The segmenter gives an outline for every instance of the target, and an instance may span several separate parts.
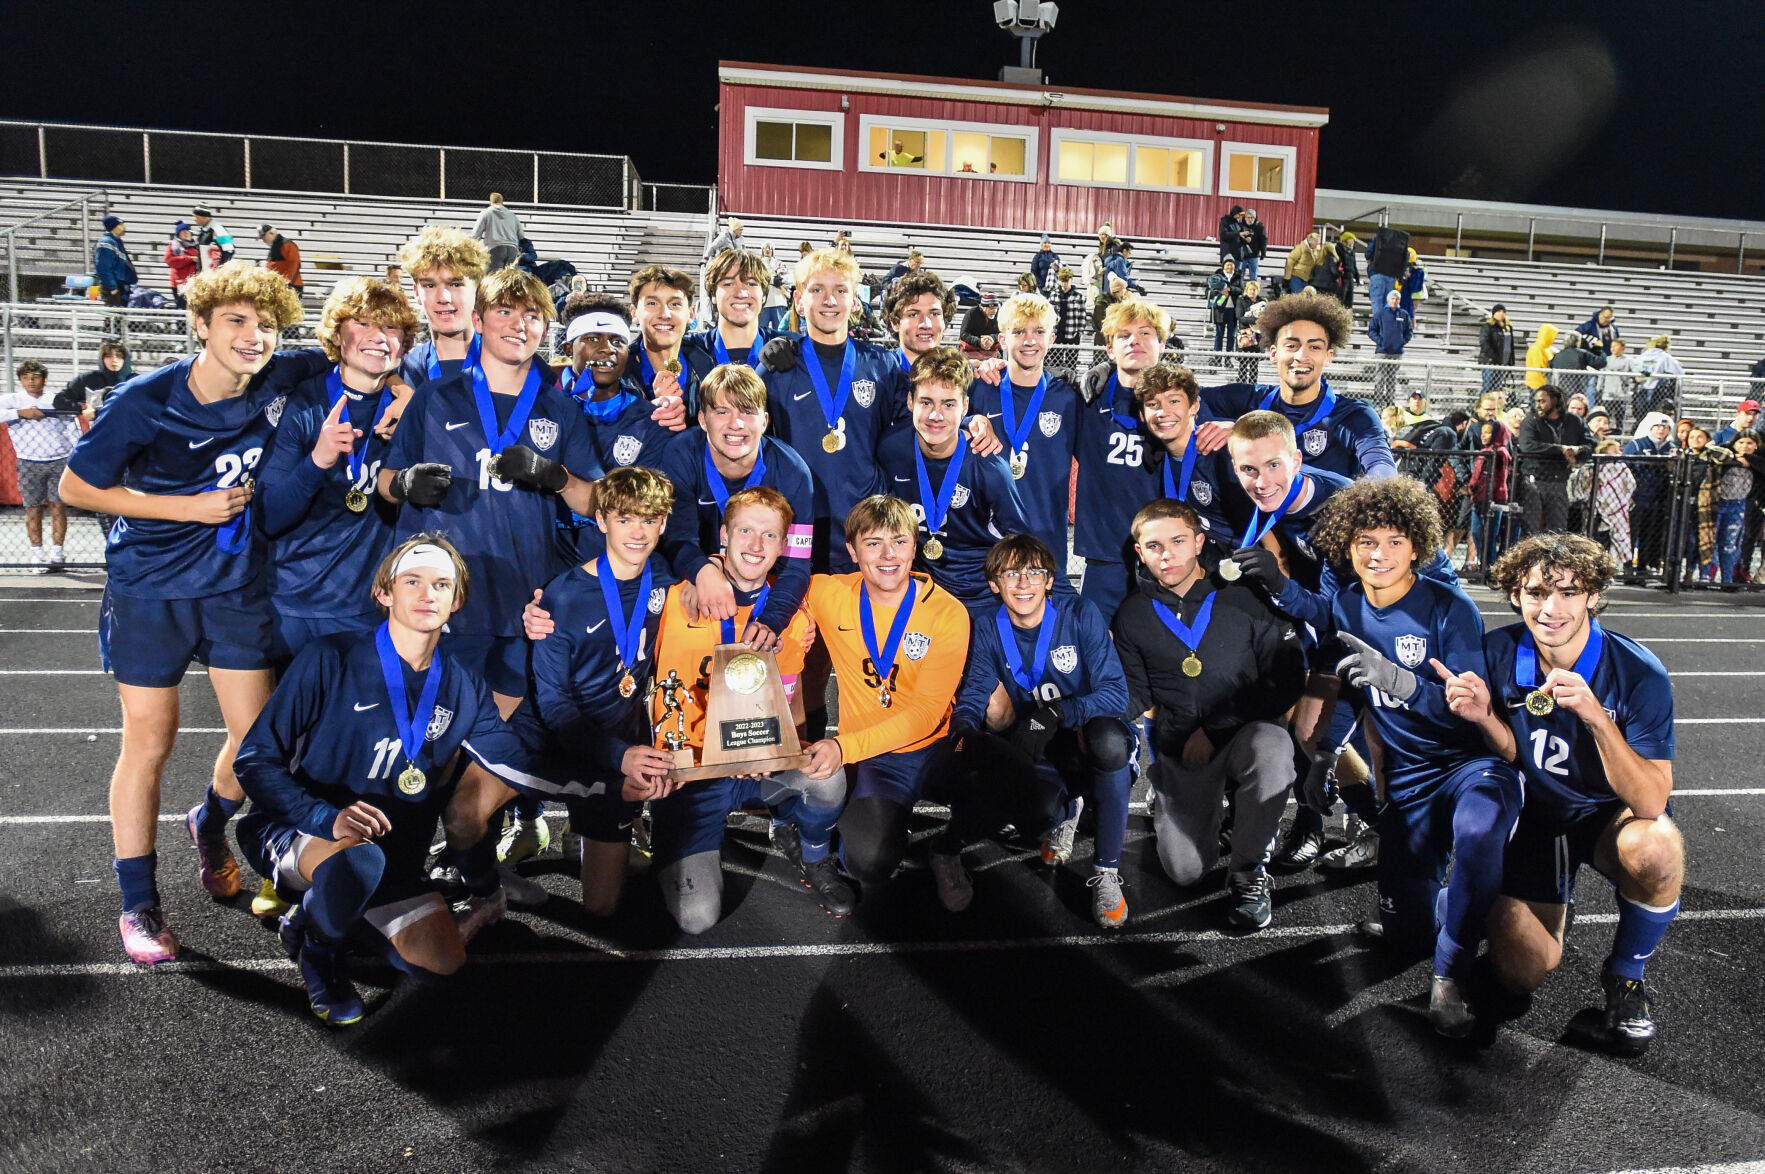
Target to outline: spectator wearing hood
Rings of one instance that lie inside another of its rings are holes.
[[[1612,343],[1619,338],[1619,331],[1615,324],[1614,311],[1611,306],[1605,306],[1598,310],[1590,319],[1579,326],[1577,332],[1582,336],[1584,348],[1603,358],[1610,356]]]
[[[93,258],[95,279],[100,287],[105,305],[126,306],[138,279],[131,257],[123,243],[127,227],[122,219],[114,215],[106,215],[102,222],[104,232],[94,247]]]
[[[1508,386],[1510,372],[1493,368],[1508,368],[1514,365],[1514,338],[1505,307],[1498,303],[1491,310],[1480,331],[1478,363],[1486,369],[1482,372],[1482,392],[1487,392]]]
[[[1402,308],[1413,317],[1415,316],[1415,301],[1426,297],[1426,276],[1424,267],[1419,263],[1417,251],[1410,247],[1407,251],[1407,264],[1398,285],[1401,295]]]
[[[1340,237],[1336,248],[1341,269],[1340,289],[1337,296],[1346,308],[1352,308],[1355,288],[1361,281],[1357,252],[1359,243],[1357,235],[1350,231],[1344,231]]]
[[[1052,299],[1057,283],[1056,275],[1063,264],[1060,255],[1055,251],[1051,235],[1044,233],[1041,238],[1038,250],[1032,259],[1030,270],[1035,279],[1037,291]]]
[[[1584,337],[1578,332],[1570,331],[1562,344],[1547,362],[1552,374],[1551,379],[1569,395],[1580,395],[1586,398],[1594,394],[1592,378],[1583,372],[1604,367],[1605,358],[1586,348]]]
[[[1217,352],[1227,350],[1226,343],[1232,339],[1237,317],[1237,300],[1242,295],[1244,287],[1238,275],[1236,262],[1232,257],[1222,259],[1219,270],[1209,276],[1206,289],[1206,298],[1214,329],[1213,350]]]
[[[1672,455],[1677,449],[1672,437],[1673,421],[1665,413],[1651,412],[1641,417],[1632,438],[1624,447],[1624,454],[1645,459],[1631,462],[1636,484],[1631,517],[1635,557],[1629,569],[1629,576],[1634,582],[1646,570],[1660,565],[1666,549],[1669,483],[1668,462],[1658,459]]]
[[[1638,359],[1638,374],[1642,377],[1636,393],[1635,412],[1640,417],[1648,411],[1670,411],[1678,400],[1678,377],[1686,373],[1683,365],[1670,353],[1671,337],[1662,333],[1650,339],[1648,347]]]
[[[1525,386],[1535,391],[1547,384],[1551,349],[1558,336],[1558,327],[1549,323],[1542,323],[1534,340],[1525,353],[1526,370],[1523,381]]]
[[[1080,276],[1084,287],[1087,310],[1091,310],[1099,299],[1108,292],[1105,264],[1115,240],[1112,223],[1106,221],[1098,227],[1098,247],[1087,255],[1081,266]]]

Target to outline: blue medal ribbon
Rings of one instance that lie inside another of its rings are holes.
[[[968,437],[964,431],[958,434],[957,446],[949,462],[935,499],[933,497],[923,451],[917,442],[913,446],[920,499],[924,512],[928,535],[934,535],[943,529],[947,515],[968,449]]]
[[[605,400],[595,400],[589,394],[581,398],[584,414],[597,423],[602,424],[609,424],[617,420],[631,403],[636,402],[636,395],[622,389],[615,395]]]
[[[400,658],[393,644],[387,622],[383,622],[377,630],[375,639],[382,675],[389,695],[390,711],[408,763],[419,770],[423,769],[419,760],[425,744],[427,726],[434,710],[443,674],[441,655],[435,653],[426,672],[415,710],[408,709],[408,699],[403,680]]]
[[[732,360],[719,330],[714,326],[711,331],[714,355],[719,366],[729,364]],[[760,355],[763,344],[762,336],[757,331],[755,339],[750,346],[744,365],[757,370],[761,366]]]
[[[708,437],[703,450],[703,464],[706,483],[721,511],[726,509],[730,494],[724,479],[715,466]],[[764,443],[763,438],[759,444],[754,466],[743,485],[743,491],[761,484],[766,470],[764,459]]]
[[[853,341],[849,336],[844,345],[844,355],[839,373],[837,390],[830,390],[819,356],[812,342],[801,364],[810,379],[830,431],[836,431],[851,392],[856,362],[856,349]]]
[[[1200,643],[1209,625],[1217,593],[1210,592],[1200,607],[1193,625],[1184,625],[1177,614],[1161,601],[1154,599],[1152,605],[1160,620],[1194,655],[1198,656]]]
[[[475,334],[468,346],[462,365],[467,368],[472,368],[478,365],[480,353],[480,337]],[[443,374],[440,360],[432,339],[427,371],[428,379],[438,379]]]
[[[1273,512],[1265,515],[1262,511],[1256,510],[1240,544],[1241,548],[1256,545],[1286,514],[1298,496],[1304,484],[1304,473],[1299,473],[1294,476],[1287,494],[1280,506]]]
[[[531,362],[523,387],[509,416],[507,428],[498,430],[494,401],[481,365],[475,364],[471,367],[474,398],[484,436],[492,454],[500,454],[503,450],[519,441],[542,384],[540,366],[537,362]]]
[[[609,620],[618,619],[619,623],[612,626],[622,669],[629,673],[637,660],[642,632],[647,614],[647,607],[652,588],[652,568],[646,560],[630,617],[626,616],[620,604],[620,589],[607,557],[603,555],[595,564]]]
[[[1024,451],[1039,409],[1047,392],[1047,380],[1045,374],[1039,380],[1032,393],[1021,420],[1016,415],[1014,401],[1014,386],[1009,377],[1002,379],[1000,386],[1002,417],[1011,452],[1015,454]]]
[[[1116,372],[1112,372],[1105,390],[1106,401],[1113,420],[1122,429],[1129,432],[1134,432],[1138,430],[1139,421],[1136,416],[1131,415],[1125,416],[1116,411],[1116,402],[1120,391]]]
[[[1026,672],[1007,608],[1001,605],[996,612],[995,620],[1006,661],[1014,679],[1026,694],[1033,695],[1043,676],[1058,612],[1050,598],[1045,604],[1031,664]]]
[[[1310,418],[1302,424],[1296,425],[1295,431],[1297,436],[1315,427],[1329,416],[1337,401],[1336,394],[1325,379],[1322,384],[1323,393],[1317,409]],[[1279,395],[1279,387],[1269,392],[1258,406],[1259,410],[1277,410],[1274,405]]]
[[[1534,639],[1529,631],[1520,636],[1515,653],[1515,682],[1522,689],[1532,690],[1538,686],[1537,653]],[[1604,636],[1603,628],[1597,620],[1590,620],[1589,635],[1582,654],[1577,659],[1573,668],[1574,673],[1590,684],[1603,650]]]
[[[1164,497],[1186,502],[1197,456],[1198,448],[1192,431],[1183,456],[1178,474],[1173,476],[1172,465],[1167,449],[1163,470]]]
[[[860,586],[860,628],[875,671],[884,688],[888,688],[898,649],[916,600],[917,584],[910,576],[906,592],[889,631],[886,644],[878,649],[873,612],[866,583]]]
[[[910,374],[912,363],[903,348],[896,352],[897,360],[902,371]]]
[[[757,622],[757,618],[761,613],[769,597],[771,583],[767,582],[761,589],[755,597],[750,607],[750,622]],[[733,643],[735,639],[734,624],[734,617],[720,620],[722,642],[726,644]]]
[[[558,387],[567,394],[575,395],[574,388],[580,376],[572,367],[566,364],[562,369],[558,377]]]
[[[359,483],[368,447],[373,437],[373,429],[378,426],[393,398],[390,390],[382,390],[372,421],[360,444],[352,447],[352,451],[346,456],[350,487],[354,487]],[[335,366],[326,378],[329,397],[327,415],[347,393],[341,377],[340,366]],[[349,420],[347,408],[343,419]]]
[[[221,552],[228,555],[236,555],[247,549],[250,530],[251,504],[249,500],[239,515],[220,524],[216,533],[216,545]],[[216,486],[204,492],[218,490],[223,487]]]

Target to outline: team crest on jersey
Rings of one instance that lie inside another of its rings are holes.
[[[1427,655],[1427,642],[1424,637],[1416,635],[1403,635],[1396,638],[1395,648],[1398,659],[1407,667],[1414,668],[1422,664]]]
[[[1301,438],[1304,451],[1306,455],[1315,457],[1323,453],[1328,443],[1328,432],[1324,429],[1318,428],[1306,431]]]
[[[922,659],[929,651],[932,639],[926,634],[910,631],[904,634],[901,647],[908,660],[916,662]]]
[[[636,460],[643,446],[643,441],[637,437],[622,435],[617,438],[613,447],[613,455],[615,463],[621,466],[629,466]]]
[[[951,508],[961,508],[967,504],[970,494],[967,487],[958,483],[953,492],[951,504]]]
[[[429,741],[435,741],[443,735],[449,727],[454,716],[453,712],[440,706],[436,706],[433,710],[426,732],[425,739]]]
[[[1204,506],[1212,505],[1214,496],[1214,491],[1212,486],[1208,481],[1196,479],[1191,481],[1190,490],[1197,502]]]
[[[874,381],[866,379],[853,381],[851,392],[852,398],[856,400],[859,405],[867,409],[871,407],[875,399],[877,387]]]
[[[286,396],[278,396],[265,407],[265,416],[272,427],[278,426],[286,401]]]
[[[534,418],[529,420],[528,431],[536,447],[541,450],[550,450],[555,444],[558,438],[558,424],[547,418]]]
[[[1056,412],[1041,412],[1038,416],[1038,428],[1044,436],[1051,438],[1057,435],[1060,430],[1062,422],[1062,416]]]
[[[1064,674],[1071,674],[1079,661],[1076,646],[1066,645],[1054,649],[1051,654],[1051,659],[1054,666],[1058,671]]]
[[[666,597],[666,588],[657,587],[652,589],[649,602],[648,610],[651,615],[660,615],[663,609]]]

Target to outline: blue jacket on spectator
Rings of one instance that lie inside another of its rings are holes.
[[[1062,264],[1059,254],[1051,250],[1047,251],[1038,250],[1034,255],[1031,262],[1030,271],[1036,280],[1037,288],[1045,293],[1058,286],[1054,275]]]
[[[94,269],[97,282],[105,290],[131,290],[137,283],[137,273],[121,240],[112,232],[106,231],[94,247]]]
[[[1666,505],[1669,471],[1664,461],[1642,461],[1631,465],[1636,483],[1632,502],[1635,506],[1652,507]],[[1627,456],[1667,456],[1677,450],[1674,442],[1670,439],[1658,445],[1649,437],[1645,435],[1626,442],[1623,449]]]
[[[1413,335],[1413,320],[1410,314],[1399,308],[1382,305],[1372,313],[1368,327],[1368,336],[1374,342],[1377,353],[1383,355],[1401,355]]]
[[[1131,278],[1131,262],[1120,253],[1111,253],[1104,263],[1104,268],[1107,273],[1118,275],[1123,279],[1129,289],[1137,293],[1144,294],[1145,289]]]

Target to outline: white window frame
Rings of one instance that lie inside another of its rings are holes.
[[[860,114],[859,119],[859,147],[858,170],[865,172],[903,176],[931,176],[1000,182],[1037,183],[1039,157],[1039,129],[1021,124],[995,124],[891,117],[881,114]],[[893,167],[870,158],[869,145],[870,132],[876,127],[924,132],[942,132],[945,136],[944,169]],[[1022,140],[1025,144],[1024,174],[1020,176],[985,172],[962,172],[954,169],[954,136],[959,133],[976,133]]]
[[[1218,195],[1263,200],[1294,201],[1296,180],[1298,148],[1294,146],[1259,143],[1224,141],[1220,143],[1218,181]],[[1267,157],[1279,157],[1284,160],[1283,175],[1283,190],[1278,193],[1232,190],[1229,181],[1229,158],[1236,153]]]
[[[744,109],[744,132],[743,161],[744,165],[837,171],[844,171],[844,138],[845,116],[842,112],[794,108],[768,108],[749,106]],[[760,121],[823,125],[831,128],[832,142],[832,162],[769,159],[756,157],[756,124]]]
[[[1099,187],[1175,195],[1209,195],[1209,183],[1205,177],[1198,186],[1185,188],[1137,185],[1134,180],[1137,163],[1136,147],[1200,151],[1202,158],[1199,174],[1204,177],[1213,176],[1214,144],[1211,140],[1132,135],[1065,127],[1051,130],[1052,147],[1049,168],[1050,182],[1068,186]],[[1121,183],[1090,180],[1068,180],[1060,177],[1059,163],[1062,144],[1068,142],[1124,144],[1128,150],[1128,171],[1126,181]]]

